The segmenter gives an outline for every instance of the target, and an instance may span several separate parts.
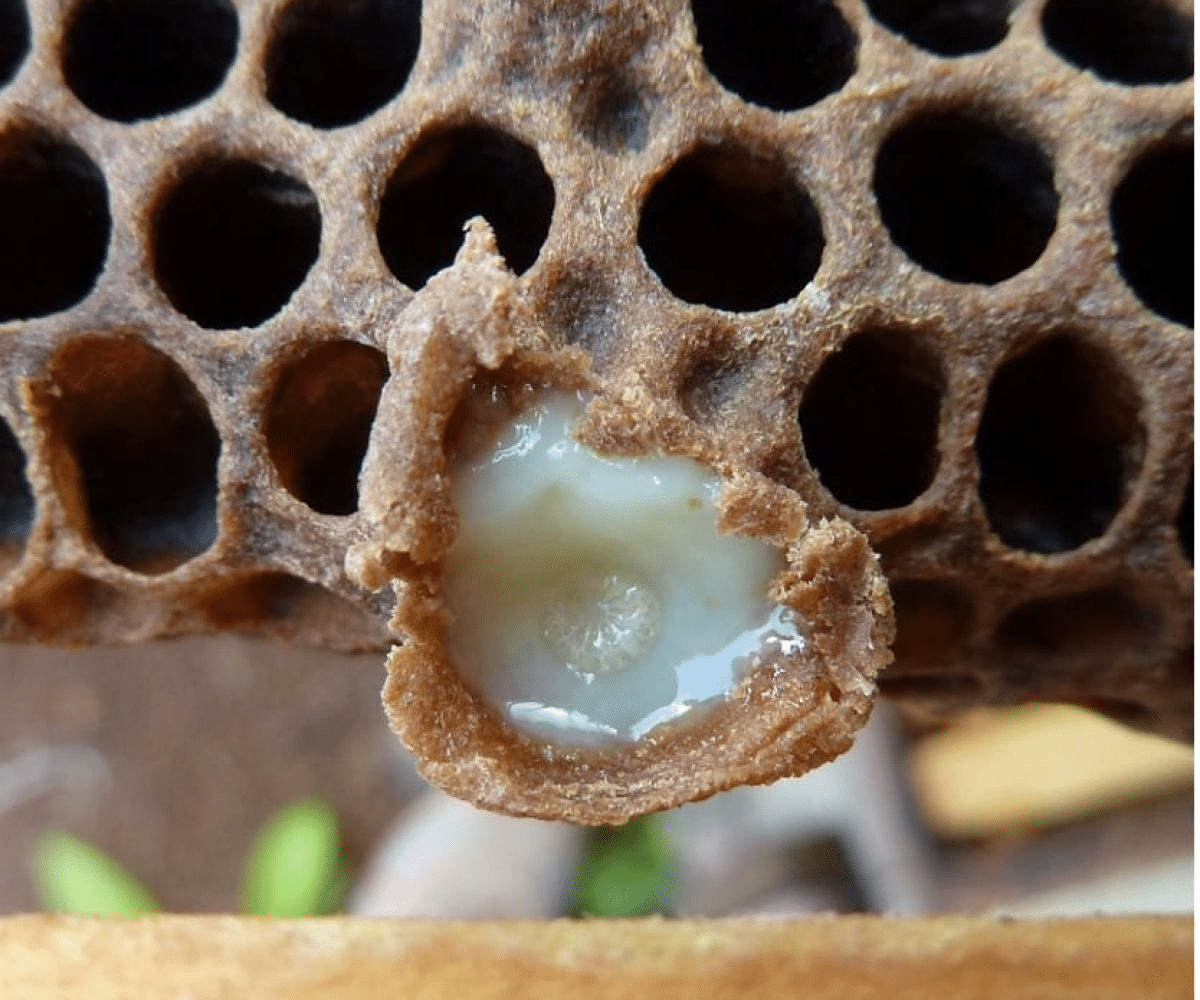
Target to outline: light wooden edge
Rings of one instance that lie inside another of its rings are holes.
[[[121,920],[24,916],[0,919],[0,995],[7,1000],[151,997],[360,1000],[397,997],[433,1000],[610,998],[614,1000],[792,1000],[926,1000],[930,998],[1031,1000],[1192,997],[1192,918],[1166,917],[1010,921],[963,917],[920,918],[824,917],[778,921],[590,921],[442,923],[338,918],[286,921],[216,916],[174,916]]]

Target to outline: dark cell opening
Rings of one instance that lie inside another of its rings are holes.
[[[1051,163],[1032,140],[1010,129],[960,111],[940,111],[919,116],[893,132],[880,149],[875,166],[874,189],[881,216],[895,243],[920,266],[951,281],[993,284],[1019,273],[1037,260],[1055,230],[1058,202]]]
[[[35,504],[31,488],[26,477],[26,458],[14,434],[6,422],[0,420],[0,550],[10,550],[19,549],[27,538],[35,516]]]
[[[820,264],[824,243],[819,216],[811,200],[780,161],[756,156],[738,147],[702,147],[681,159],[657,182],[644,203],[637,239],[648,263],[662,282],[679,299],[733,311],[750,311],[769,307],[793,298],[813,278]]]
[[[944,380],[938,359],[914,336],[901,330],[875,330],[857,334],[826,359],[804,392],[799,418],[806,457],[828,491],[841,503],[860,510],[879,510],[906,506],[932,483],[938,464],[938,428]]]
[[[229,0],[190,0],[181,3],[162,0],[84,0],[72,13],[65,36],[63,74],[68,85],[85,105],[103,117],[123,122],[133,122],[166,114],[194,104],[213,93],[220,85],[234,59],[238,40],[237,13]]]
[[[1138,604],[1120,590],[1105,588],[1082,593],[1034,600],[1018,606],[1004,617],[997,627],[995,638],[997,647],[1004,651],[1049,655],[1108,650],[1113,651],[1157,630],[1160,620],[1156,612]]]
[[[28,53],[30,45],[30,25],[23,0],[0,0],[0,86],[13,78]]]
[[[1002,365],[990,386],[975,445],[980,472],[980,492],[992,530],[1009,547],[1048,554],[1070,550],[1104,533],[1123,502],[1143,460],[1145,433],[1139,418],[1139,402],[1133,385],[1107,354],[1073,336],[1061,334],[1046,339]]]
[[[635,86],[618,75],[590,77],[578,102],[577,116],[581,133],[593,146],[611,153],[641,152],[649,138],[650,113]]]
[[[155,270],[163,289],[177,309],[205,328],[224,329],[259,325],[280,310],[303,281],[318,256],[321,222],[315,196],[305,184],[285,174],[245,161],[214,161],[195,169],[167,194],[156,215],[154,248]]]
[[[832,0],[692,0],[692,10],[697,36],[706,66],[723,87],[749,102],[778,111],[788,111],[810,105],[841,88],[856,70],[857,38]]]
[[[373,347],[347,341],[337,341],[316,347],[282,373],[264,424],[269,452],[286,489],[321,514],[346,515],[356,511],[358,503],[358,478],[383,384],[389,375],[385,355]]]
[[[1048,44],[1069,62],[1104,79],[1126,84],[1162,84],[1185,80],[1193,74],[1193,19],[1177,5],[1161,0],[1049,0],[1042,13],[1042,27]]]
[[[547,236],[554,207],[554,188],[533,148],[491,127],[472,125],[441,132],[422,139],[391,175],[381,204],[377,233],[381,252],[394,275],[411,288],[421,288],[430,277],[451,264],[463,240],[464,223],[480,215],[492,226],[500,252],[513,272],[523,273],[533,265]]]
[[[81,492],[94,540],[110,561],[148,575],[166,572],[206,550],[217,536],[217,464],[221,444],[203,398],[176,363],[136,337],[114,339],[83,338],[70,343],[56,356],[44,404],[50,409],[59,445],[72,453],[80,482],[59,485],[64,492]]]
[[[686,413],[699,423],[709,423],[717,419],[723,410],[735,405],[750,375],[751,364],[747,358],[741,357],[733,350],[716,349],[695,360],[682,382],[680,389],[681,402]]]
[[[331,128],[357,122],[385,104],[403,89],[417,56],[420,40],[421,0],[299,0],[288,7],[281,18],[267,58],[267,96],[271,103],[289,116],[321,128]]]
[[[1002,42],[1008,33],[1008,19],[1015,0],[866,0],[868,8],[877,21],[914,44],[937,55],[953,57],[986,50]]]
[[[1179,543],[1184,556],[1190,565],[1193,561],[1194,509],[1194,474],[1189,474],[1187,485],[1176,519],[1176,527]]]
[[[911,579],[894,581],[890,587],[896,621],[896,637],[893,644],[893,651],[898,665],[917,668],[951,659],[955,649],[967,636],[972,623],[973,611],[969,596],[955,584],[940,580]]]
[[[1116,245],[1118,269],[1135,294],[1152,310],[1170,320],[1192,327],[1194,323],[1194,150],[1190,143],[1185,146],[1158,147],[1145,154],[1137,161],[1115,190],[1110,211],[1111,222]]]
[[[92,289],[104,266],[111,229],[106,184],[98,168],[76,147],[41,134],[22,133],[0,138],[0,217],[4,218],[5,238],[0,244],[0,320],[36,317],[66,309],[82,299]]]
[[[978,703],[982,700],[984,691],[982,682],[975,675],[959,672],[933,672],[918,674],[894,674],[886,671],[877,679],[880,692],[887,697],[902,700],[912,699],[917,700]]]

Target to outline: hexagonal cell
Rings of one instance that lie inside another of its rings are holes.
[[[874,19],[913,44],[940,56],[954,57],[984,51],[1000,43],[1008,35],[1009,17],[1016,0],[865,0]]]
[[[217,536],[217,462],[221,445],[204,400],[176,362],[135,336],[107,339],[84,337],[68,343],[53,360],[50,384],[40,390],[40,403],[49,413],[54,432],[52,447],[68,452],[52,462],[61,477],[57,488],[64,497],[79,497],[93,539],[110,561],[144,574],[165,573],[206,550]]]
[[[1194,324],[1194,148],[1191,142],[1156,146],[1140,156],[1117,187],[1110,206],[1110,218],[1117,251],[1116,260],[1119,272],[1140,300],[1159,315],[1192,328]]]
[[[553,185],[534,149],[504,132],[486,125],[467,125],[436,132],[421,139],[392,173],[381,201],[377,232],[380,249],[393,274],[412,289],[421,288],[431,276],[451,264],[463,240],[463,226],[469,219],[481,215],[493,229],[499,250],[514,273],[524,273],[533,265],[548,234],[555,201]]]
[[[121,122],[134,122],[174,112],[207,98],[219,87],[235,57],[238,39],[237,11],[229,0],[191,0],[185,3],[156,0],[81,0],[71,12],[64,40],[63,74],[68,86],[84,104],[99,115]]]
[[[895,129],[882,144],[875,163],[874,190],[882,220],[896,245],[920,266],[950,281],[992,285],[1020,273],[1039,258],[1055,229],[1059,202],[1051,162],[1033,139],[980,113],[957,107],[921,112]]]
[[[1145,449],[1145,431],[1139,416],[1140,403],[1134,385],[1110,355],[1069,332],[1045,338],[1001,366],[990,385],[975,444],[980,473],[980,494],[993,532],[1008,546],[1042,554],[1069,551],[1104,533],[1121,506],[1140,468]]]
[[[30,485],[26,477],[26,457],[15,436],[7,423],[0,419],[0,571],[6,570],[18,561],[35,517],[35,503]]]
[[[5,84],[14,77],[29,51],[30,45],[30,26],[24,0],[0,0],[0,85]]]
[[[358,122],[388,102],[403,89],[416,59],[421,37],[421,0],[297,0],[285,8],[277,24],[266,61],[267,100],[290,117],[321,128],[332,128]]]
[[[1167,0],[1049,0],[1042,12],[1042,27],[1047,43],[1065,60],[1104,79],[1126,84],[1162,84],[1185,80],[1193,74],[1193,26],[1190,7]]]
[[[321,586],[286,573],[268,572],[237,580],[208,595],[201,603],[201,611],[215,628],[255,632],[267,631],[282,623],[299,624],[294,639],[297,643],[340,648],[348,651],[376,647],[386,642],[387,633],[384,621],[375,619],[367,612]]]
[[[919,338],[908,331],[883,329],[858,332],[826,359],[805,390],[798,416],[807,459],[827,490],[844,505],[861,510],[879,510],[903,507],[917,498],[932,482],[938,466],[938,427],[945,380],[939,360]]]
[[[1160,626],[1160,616],[1156,610],[1138,603],[1120,589],[1100,588],[1075,594],[1038,599],[1021,604],[1005,615],[996,628],[995,641],[998,648],[1007,652],[1050,656],[1077,653],[1112,651],[1134,644],[1152,643]]]
[[[206,329],[226,329],[259,325],[281,310],[304,280],[318,256],[322,221],[314,194],[304,183],[286,174],[246,160],[214,160],[195,167],[164,196],[155,214],[153,246],[155,273],[165,292],[177,309]]]
[[[890,586],[896,620],[896,637],[892,645],[897,664],[917,669],[952,658],[954,651],[966,638],[972,625],[973,609],[970,597],[960,586],[949,581],[933,579],[905,579],[891,582]]]
[[[692,0],[692,16],[705,64],[722,86],[745,100],[776,111],[788,111],[807,106],[841,89],[856,69],[858,39],[833,0]]]
[[[320,345],[289,366],[279,378],[264,423],[269,452],[286,489],[318,513],[336,515],[354,514],[358,505],[358,478],[382,387],[389,374],[386,356],[375,348],[348,341],[337,341]]]
[[[41,316],[69,308],[87,295],[103,270],[111,231],[107,189],[101,172],[79,148],[37,131],[14,131],[0,138],[0,217],[4,218],[5,238],[0,244],[0,321]]]
[[[735,405],[740,392],[744,387],[753,364],[753,358],[729,346],[713,347],[692,360],[680,384],[680,399],[686,413],[694,420],[702,424],[712,423],[726,409]]]
[[[820,265],[824,244],[820,219],[813,202],[781,159],[730,144],[701,146],[683,157],[655,184],[645,200],[638,230],[638,242],[647,262],[668,290],[684,301],[740,312],[766,308],[792,299],[810,282]]]

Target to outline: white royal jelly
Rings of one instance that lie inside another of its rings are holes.
[[[461,528],[444,566],[445,596],[453,616],[448,649],[465,680],[519,728],[540,737],[581,746],[635,741],[660,725],[723,697],[765,650],[799,653],[806,645],[793,612],[768,600],[768,584],[783,567],[782,553],[755,540],[716,533],[714,504],[720,480],[694,461],[679,457],[611,458],[596,454],[571,436],[583,407],[573,394],[542,395],[505,428],[492,451],[462,460],[452,471],[454,501]]]

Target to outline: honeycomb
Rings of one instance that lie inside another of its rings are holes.
[[[420,523],[436,497],[445,426],[476,368],[553,371],[625,414],[593,435],[609,445],[671,448],[779,488],[845,544],[865,533],[891,588],[897,636],[879,688],[925,719],[978,704],[1041,700],[1080,702],[1141,728],[1192,737],[1193,7],[1177,0],[753,0],[563,0],[549,5],[523,0],[0,0],[0,357],[0,615],[4,641],[91,645],[226,629],[344,651],[381,650],[406,639],[397,610],[423,577]],[[872,569],[858,560],[844,600],[871,595]],[[453,365],[429,346],[441,329],[461,347]]]

